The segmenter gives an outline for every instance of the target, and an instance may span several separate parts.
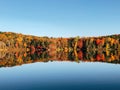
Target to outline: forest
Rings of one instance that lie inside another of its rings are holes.
[[[39,62],[58,61],[64,61],[79,62],[77,63],[84,62],[99,62],[114,63],[119,64],[120,62],[120,34],[103,36],[95,37],[79,37],[81,36],[65,38],[61,37],[57,38],[51,37],[41,37],[30,35],[24,35],[20,33],[6,32],[0,32],[0,67],[7,67],[20,65],[30,63]]]

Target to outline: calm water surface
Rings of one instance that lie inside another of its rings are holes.
[[[120,90],[120,65],[118,64],[99,63],[97,62],[82,62],[78,63],[74,62],[62,62],[57,61],[53,62],[46,62],[48,63],[41,62],[29,64],[25,64],[21,66],[9,67],[4,67],[0,68],[0,90]]]

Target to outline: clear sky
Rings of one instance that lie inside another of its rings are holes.
[[[120,34],[120,0],[0,0],[0,31],[8,31],[21,33],[26,34],[30,34],[40,36],[44,36],[63,37],[82,36],[96,36],[112,34]]]

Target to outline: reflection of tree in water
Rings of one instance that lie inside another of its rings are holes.
[[[0,58],[1,58],[5,57],[6,53],[6,44],[4,42],[0,41]]]
[[[56,61],[70,61],[70,62],[72,61],[77,62],[76,59],[76,58],[78,58],[79,61],[86,62],[99,62],[114,63],[120,63],[120,52],[117,50],[112,51],[114,50],[110,51],[108,51],[100,53],[97,52],[99,51],[94,51],[90,53],[90,52],[83,53],[82,51],[78,51],[77,53],[77,57],[76,57],[74,53],[75,52],[67,52],[69,53],[62,52],[58,52],[54,55],[56,55],[56,58],[53,57],[49,55],[50,52],[46,51],[40,53],[38,52],[33,53],[35,54],[31,54],[28,52],[15,52],[7,53],[6,56],[1,59],[0,60],[0,66],[2,67],[15,66],[29,63],[40,62]],[[52,50],[51,52],[52,53]]]

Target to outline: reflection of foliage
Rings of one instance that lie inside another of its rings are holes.
[[[41,62],[47,62],[51,60],[56,60],[61,61],[65,60],[66,61],[73,61],[77,62],[79,61],[75,61],[78,59],[76,58],[80,59],[80,61],[95,62],[101,62],[116,63],[120,63],[120,58],[119,54],[120,52],[117,50],[111,50],[113,51],[108,51],[109,53],[109,55],[106,54],[106,52],[102,52],[94,51],[83,53],[82,51],[78,51],[77,53],[77,57],[76,56],[74,52],[67,52],[69,53],[61,52],[57,52],[56,54],[56,58],[53,57],[48,54],[50,53],[46,51],[38,53],[39,52],[35,52],[34,54],[27,53],[27,56],[26,54],[25,56],[26,52],[22,52],[8,53],[7,53],[5,58],[4,56],[4,58],[0,60],[0,65],[1,67],[12,66],[20,65],[28,63]]]
[[[35,53],[31,55],[30,54],[31,60],[43,60],[43,61],[49,58],[49,56],[47,52],[43,52],[41,53]]]

